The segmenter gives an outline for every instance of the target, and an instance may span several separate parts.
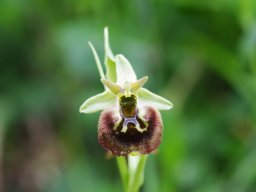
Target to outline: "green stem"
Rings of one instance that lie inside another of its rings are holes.
[[[147,155],[135,155],[137,156],[128,155],[127,159],[128,161],[128,165],[127,167],[127,162],[125,158],[126,157],[117,157],[117,162],[120,173],[122,180],[125,192],[138,192],[144,181],[144,169],[147,157]]]
[[[119,156],[121,157],[116,157],[118,167],[121,177],[124,189],[124,191],[127,191],[128,183],[128,175],[129,177],[128,173],[127,162],[126,157],[125,157]]]

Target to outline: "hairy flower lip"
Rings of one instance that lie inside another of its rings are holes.
[[[98,130],[98,139],[100,144],[107,150],[111,151],[113,155],[120,156],[125,156],[131,153],[136,152],[143,154],[147,154],[152,152],[156,150],[159,145],[160,145],[162,137],[162,121],[159,111],[149,106],[145,106],[144,109],[146,113],[143,117],[146,121],[148,125],[147,131],[142,133],[137,131],[136,129],[132,129],[126,133],[119,132],[117,135],[113,128],[118,119],[118,116],[116,116],[115,111],[111,108],[103,111],[99,119]]]

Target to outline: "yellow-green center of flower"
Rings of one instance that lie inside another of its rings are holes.
[[[120,105],[121,111],[124,117],[127,118],[135,117],[136,115],[136,110],[137,100],[136,96],[132,94],[130,97],[121,96],[120,99]]]
[[[147,131],[148,124],[146,122],[143,118],[139,116],[139,113],[137,107],[137,99],[136,95],[130,92],[128,97],[124,94],[123,93],[120,97],[119,95],[120,116],[121,116],[120,120],[116,123],[113,129],[116,133],[117,134],[122,133],[124,134],[128,132],[129,133],[134,133],[135,129],[136,130],[141,133]]]

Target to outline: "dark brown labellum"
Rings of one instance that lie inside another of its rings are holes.
[[[139,117],[138,115],[127,120],[127,118],[123,117],[121,119],[117,117],[114,110],[108,109],[102,112],[99,120],[98,131],[98,138],[99,142],[105,149],[110,150],[113,154],[118,156],[122,155],[123,156],[127,155],[132,152],[138,152],[142,154],[147,154],[153,151],[158,147],[161,142],[162,134],[162,123],[161,116],[158,110],[157,110],[152,107],[144,107],[145,113],[144,117]],[[123,125],[125,125],[125,121],[127,121],[127,128],[124,132]],[[139,124],[140,129],[136,129],[136,123]]]

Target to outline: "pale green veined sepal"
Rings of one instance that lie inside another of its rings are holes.
[[[144,88],[140,88],[138,92],[138,94],[139,102],[143,105],[148,105],[156,108],[160,110],[168,110],[172,108],[173,106],[173,104],[171,102],[164,98],[156,94],[155,94],[148,90]]]
[[[84,102],[80,107],[79,111],[81,112],[79,113],[91,113],[95,112],[100,111],[113,106],[116,105],[116,98],[114,94],[109,91],[105,91],[105,92],[98,94],[92,97],[91,97]]]

